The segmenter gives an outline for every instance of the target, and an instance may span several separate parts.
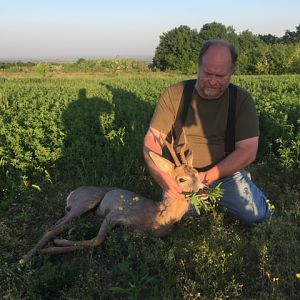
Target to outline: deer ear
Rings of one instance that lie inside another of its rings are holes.
[[[189,149],[186,159],[187,159],[187,163],[191,166],[193,166],[193,152],[190,150]]]
[[[173,163],[159,155],[158,154],[151,151],[149,151],[149,155],[154,163],[158,168],[164,172],[171,174],[174,170],[175,166]]]

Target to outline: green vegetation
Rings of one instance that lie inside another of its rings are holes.
[[[63,63],[45,62],[41,61],[36,63],[30,62],[23,62],[19,61],[10,63],[0,62],[0,72],[5,75],[10,74],[25,74],[23,73],[32,74],[36,74],[39,76],[44,76],[49,77],[58,76],[61,74],[72,74],[77,73],[81,74],[110,73],[114,75],[126,72],[127,73],[144,73],[150,71],[148,63],[140,60],[120,59],[88,59],[80,58],[75,62]]]
[[[240,55],[239,61],[237,67],[237,74],[275,74],[300,73],[300,25],[296,27],[296,31],[286,31],[285,35],[280,38],[270,35],[255,35],[248,30],[242,32],[237,34],[232,26],[227,27],[220,23],[212,22],[204,25],[199,31],[192,29],[185,25],[174,28],[160,36],[160,42],[156,49],[155,55],[153,59],[153,67],[162,70],[177,70],[191,74],[197,69],[199,50],[205,42],[210,39],[226,39],[235,45]]]
[[[208,212],[214,211],[217,207],[218,206],[218,202],[221,198],[224,193],[224,190],[220,187],[221,183],[219,184],[213,188],[208,188],[208,190],[204,193],[200,195],[197,193],[191,193],[187,195],[187,197],[192,204],[193,204],[198,215],[200,215],[200,211],[203,210],[207,213]]]
[[[286,30],[285,35],[279,38],[270,34],[266,35],[255,35],[251,31],[247,30],[237,34],[232,26],[227,27],[220,23],[212,22],[204,25],[199,31],[192,29],[185,25],[182,25],[162,34],[154,56],[152,62],[139,60],[115,58],[116,59],[88,59],[80,58],[75,62],[64,63],[46,62],[26,62],[18,61],[9,63],[7,62],[0,62],[0,74],[13,76],[20,73],[35,74],[38,76],[50,77],[57,77],[69,75],[74,77],[74,73],[81,76],[92,75],[97,75],[110,74],[114,76],[118,74],[149,74],[160,71],[172,71],[179,72],[183,74],[195,74],[197,70],[199,50],[206,40],[213,39],[225,39],[233,43],[239,52],[239,56],[236,73],[245,75],[250,74],[267,75],[296,74],[300,74],[300,25],[296,26],[296,30],[292,31]]]
[[[143,139],[159,95],[170,84],[187,77],[171,74],[148,73],[128,77],[117,74],[101,78],[51,78],[43,77],[21,78],[0,77],[0,299],[9,299],[300,299],[300,258],[299,151],[300,147],[299,114],[300,75],[274,76],[234,76],[234,82],[248,89],[254,96],[260,118],[261,134],[259,153],[257,161],[250,169],[253,179],[268,196],[273,213],[270,221],[251,227],[243,226],[216,208],[207,212],[201,209],[199,218],[182,220],[171,235],[163,239],[155,238],[148,234],[128,228],[118,228],[111,233],[103,245],[92,252],[81,252],[53,257],[35,257],[29,265],[23,267],[17,262],[33,245],[48,227],[63,215],[66,195],[73,189],[81,185],[115,186],[131,190],[154,199],[160,199],[160,189],[151,179],[143,160],[142,151]],[[93,220],[86,219],[77,221],[63,236],[73,239],[86,239],[94,236],[99,227]]]

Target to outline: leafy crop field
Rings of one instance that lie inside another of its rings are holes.
[[[300,204],[299,200],[300,102],[300,76],[236,76],[233,81],[251,91],[255,100],[260,118],[261,134],[259,152],[256,163],[250,168],[253,180],[261,187],[269,199],[273,214],[270,221],[251,227],[245,227],[218,210],[207,213],[203,212],[197,219],[183,219],[171,235],[162,239],[128,228],[118,228],[111,233],[103,245],[91,252],[81,252],[53,257],[35,257],[27,266],[21,266],[18,261],[33,245],[48,227],[63,215],[66,195],[73,189],[81,185],[115,186],[128,189],[158,200],[160,196],[159,187],[151,180],[143,160],[142,151],[143,139],[159,95],[168,85],[188,77],[176,75],[155,77],[146,75],[127,78],[116,75],[109,78],[96,79],[90,78],[16,78],[0,77],[0,299],[300,299]],[[93,237],[98,229],[98,224],[89,218],[75,223],[63,236],[73,239],[84,239]]]

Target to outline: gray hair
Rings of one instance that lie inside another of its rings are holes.
[[[230,51],[231,56],[232,60],[233,69],[235,68],[238,56],[238,53],[234,45],[229,42],[225,40],[224,40],[212,39],[214,40],[209,40],[206,42],[205,42],[200,51],[198,61],[199,67],[202,63],[202,60],[204,55],[209,48],[214,45],[222,45],[228,47],[228,48]]]

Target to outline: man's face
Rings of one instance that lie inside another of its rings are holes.
[[[212,45],[206,52],[202,58],[202,62],[199,68],[197,81],[196,88],[200,96],[205,99],[216,99],[220,97],[224,92],[227,88],[230,82],[231,76],[233,72],[232,60],[231,58],[230,51],[227,47],[220,45]]]

